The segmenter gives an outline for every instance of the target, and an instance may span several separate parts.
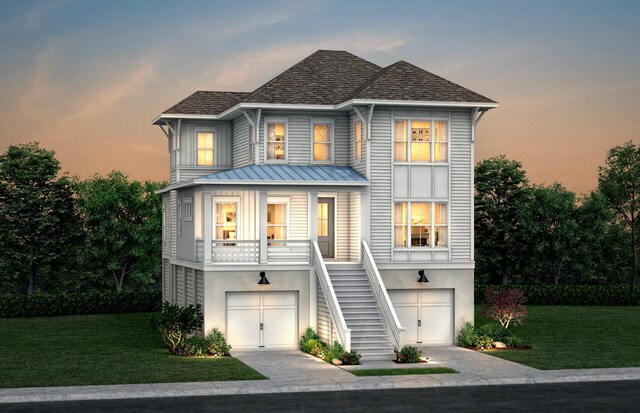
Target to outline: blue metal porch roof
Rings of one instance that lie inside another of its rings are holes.
[[[233,169],[197,178],[193,181],[205,183],[207,181],[237,182],[242,181],[271,183],[282,182],[308,183],[337,184],[365,184],[369,181],[351,167],[342,166],[291,165],[269,164],[262,164],[260,165],[252,165]]]

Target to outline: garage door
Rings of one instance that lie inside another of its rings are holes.
[[[437,345],[451,345],[453,341],[453,289],[438,289],[436,290],[389,290],[389,295],[401,323],[405,329],[404,340],[408,343],[419,343]]]
[[[297,302],[297,292],[229,292],[226,296],[226,334],[229,344],[234,348],[295,348],[298,339]]]

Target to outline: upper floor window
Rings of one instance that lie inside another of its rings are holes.
[[[214,166],[214,132],[197,132],[197,166]]]
[[[312,123],[313,137],[313,161],[324,162],[331,162],[333,158],[332,141],[333,143],[333,123],[319,123]]]
[[[394,127],[394,161],[405,162],[408,160],[411,162],[447,162],[447,121],[417,120],[396,120]]]
[[[216,240],[237,240],[237,210],[238,202],[229,202],[225,201],[223,202],[215,202],[215,236]],[[223,244],[226,245],[235,245],[233,244]]]
[[[361,160],[362,156],[362,148],[363,132],[363,128],[362,121],[359,120],[355,122],[354,133],[354,160]]]
[[[287,240],[287,229],[288,225],[287,218],[287,202],[283,201],[270,201],[267,205],[267,239],[274,240]]]
[[[267,123],[267,137],[266,141],[267,145],[267,151],[266,160],[286,160],[286,132],[287,128],[285,123]]]
[[[434,202],[397,202],[394,206],[394,243],[395,247],[413,248],[418,247],[447,247],[448,241],[447,204]]]

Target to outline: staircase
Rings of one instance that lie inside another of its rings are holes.
[[[364,360],[391,360],[395,358],[393,346],[388,336],[384,321],[364,268],[361,263],[342,263],[338,264],[326,263],[326,267],[348,328],[351,329],[351,349],[361,354]]]

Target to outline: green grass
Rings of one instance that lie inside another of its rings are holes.
[[[0,329],[3,339],[0,361],[0,388],[15,387],[55,386],[201,381],[265,379],[265,377],[234,358],[183,358],[169,355],[158,332],[149,323],[149,314],[132,314],[92,315],[31,318],[0,319]]]
[[[356,376],[386,376],[409,375],[438,374],[458,373],[456,370],[445,367],[434,367],[430,368],[398,368],[376,369],[371,369],[349,370],[349,372]]]
[[[531,350],[522,350],[486,352],[491,355],[540,369],[606,368],[627,367],[640,367],[640,352],[637,347],[640,342],[640,307],[552,306],[527,306],[529,315],[523,325],[509,328],[514,334],[522,338],[523,343],[532,346]],[[476,327],[491,321],[480,317],[480,307],[476,306]]]

